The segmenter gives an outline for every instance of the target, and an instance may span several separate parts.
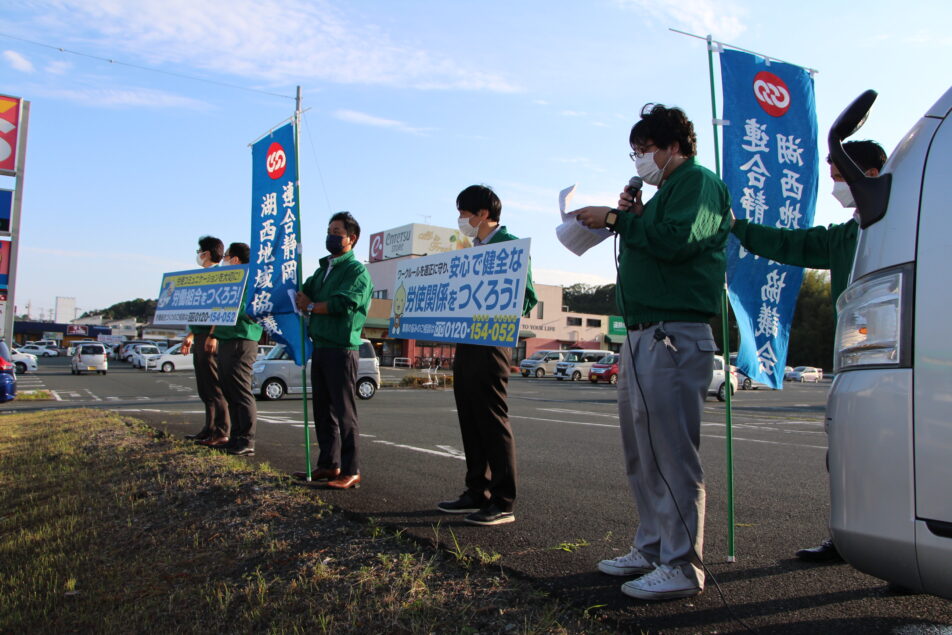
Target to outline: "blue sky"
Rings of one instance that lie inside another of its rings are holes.
[[[326,2],[315,0],[25,0],[4,8],[0,22],[0,92],[32,101],[16,305],[21,313],[29,300],[35,315],[54,306],[55,296],[74,297],[82,311],[137,297],[156,297],[162,272],[192,267],[197,236],[212,233],[227,241],[249,241],[250,209],[250,142],[292,113],[295,85],[302,85],[306,112],[301,139],[301,196],[305,271],[316,268],[328,218],[334,211],[349,210],[360,220],[365,235],[415,221],[454,227],[456,193],[472,183],[491,184],[503,200],[503,221],[515,235],[532,238],[535,277],[545,283],[613,282],[611,247],[604,244],[578,259],[556,242],[558,190],[577,182],[576,204],[612,204],[635,168],[628,158],[628,131],[646,101],[682,106],[696,123],[701,163],[714,167],[706,44],[668,30],[685,30],[814,69],[821,144],[838,112],[865,88],[881,94],[861,137],[878,139],[888,151],[950,84],[946,64],[952,57],[952,6],[947,2],[786,3],[721,0],[456,1]],[[829,194],[833,184],[825,173],[821,179],[817,223],[839,222],[850,217]],[[64,53],[51,46],[124,62],[120,64]],[[367,257],[367,240],[360,241],[357,254]],[[0,176],[0,187],[12,188],[12,181]]]

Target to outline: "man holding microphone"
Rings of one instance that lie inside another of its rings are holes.
[[[575,212],[580,222],[591,228],[607,227],[619,235],[620,248],[615,298],[628,328],[627,342],[623,345],[618,390],[618,406],[626,470],[640,520],[629,554],[598,563],[599,570],[610,575],[641,576],[622,585],[623,594],[652,601],[700,594],[704,583],[702,556],[705,493],[699,453],[701,415],[717,349],[708,321],[719,312],[726,265],[725,249],[731,222],[730,199],[726,184],[696,161],[696,137],[693,125],[682,110],[649,103],[631,131],[629,140],[639,176],[659,191],[644,205],[640,193],[623,192],[617,210],[607,207],[585,207]]]

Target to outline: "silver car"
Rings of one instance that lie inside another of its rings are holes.
[[[256,361],[253,365],[252,391],[265,400],[276,400],[287,394],[299,394],[303,393],[301,367],[297,366],[285,350],[284,345],[276,345],[265,359]],[[364,400],[372,398],[380,384],[379,363],[371,342],[363,339],[360,346],[356,388],[357,397]],[[310,373],[311,363],[309,359],[306,366],[308,388],[310,392]]]

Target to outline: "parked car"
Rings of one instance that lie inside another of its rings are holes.
[[[740,389],[745,390],[751,390],[761,388],[771,388],[768,385],[752,378],[747,375],[741,370],[735,366],[738,354],[733,352],[730,356],[730,361],[732,368],[736,373]]]
[[[604,356],[598,363],[593,364],[589,372],[589,380],[593,383],[597,383],[600,381],[605,381],[611,384],[617,384],[619,369],[620,355],[616,354],[613,354]]]
[[[787,381],[802,382],[811,381],[817,383],[822,379],[822,370],[813,367],[805,366],[799,366],[794,368],[791,372],[785,374],[784,380]]]
[[[181,343],[179,343],[158,356],[151,356],[146,360],[147,370],[156,369],[165,372],[172,372],[176,370],[194,370],[194,364],[192,354],[185,355],[180,353]]]
[[[948,333],[949,284],[947,276],[952,215],[948,214],[952,191],[952,92],[950,88],[910,129],[891,154],[878,177],[865,177],[838,145],[862,125],[876,96],[872,91],[865,93],[840,115],[829,134],[830,158],[837,163],[855,198],[860,225],[850,284],[837,301],[837,325],[834,343],[834,378],[826,410],[826,424],[829,434],[830,526],[837,551],[856,569],[908,589],[952,599],[952,497],[948,491],[952,478],[952,408],[952,340]]]
[[[567,351],[559,350],[541,350],[535,352],[529,357],[520,362],[520,372],[525,377],[533,376],[537,378],[542,378],[547,374],[554,374],[557,364],[565,359]]]
[[[564,359],[556,365],[555,376],[560,381],[567,378],[573,381],[578,381],[589,375],[592,365],[600,361],[607,353],[607,351],[598,349],[574,349],[565,351],[566,355]]]
[[[710,384],[709,383],[708,394],[714,394],[718,400],[722,402],[726,400],[726,386],[723,357],[717,354],[714,358],[714,367]],[[738,387],[738,380],[735,369],[732,365],[729,372],[731,396],[735,393]]]
[[[252,367],[253,375],[252,390],[264,400],[276,400],[287,394],[298,394],[303,393],[301,371],[301,367],[296,365],[282,345],[276,345],[266,359],[256,361]],[[356,388],[356,394],[361,399],[369,399],[373,397],[380,384],[379,363],[370,340],[363,339],[360,344]],[[308,360],[306,370],[308,388],[310,392],[310,360]]]
[[[119,355],[119,359],[124,361],[131,362],[131,359],[134,352],[134,347],[145,344],[152,345],[153,341],[143,340],[132,340],[123,343],[120,348]]]
[[[74,375],[86,372],[93,372],[104,375],[108,373],[108,359],[105,345],[98,342],[85,342],[75,346],[74,354],[71,359],[71,371]]]
[[[36,355],[28,353],[24,353],[15,348],[11,350],[11,359],[14,364],[18,374],[25,374],[29,372],[35,372],[38,368],[38,364]]]
[[[54,348],[50,348],[46,346],[40,346],[33,344],[27,344],[18,349],[22,352],[32,354],[38,357],[54,357],[59,356],[59,351]]]
[[[11,401],[16,398],[16,368],[12,360],[12,356],[10,350],[7,346],[5,341],[0,340],[0,403]]]
[[[149,358],[153,357],[157,357],[161,354],[158,348],[152,344],[140,344],[133,347],[130,362],[134,368],[138,368],[145,369]]]

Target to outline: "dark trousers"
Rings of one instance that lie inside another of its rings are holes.
[[[205,406],[205,420],[203,428],[200,434],[213,437],[228,436],[230,431],[230,422],[228,406],[220,384],[218,361],[217,356],[207,354],[204,349],[207,335],[201,334],[195,334],[192,349],[198,394]]]
[[[342,475],[359,475],[359,452],[358,447],[359,425],[356,406],[356,379],[359,356],[357,351],[335,348],[314,348],[312,353],[311,376],[316,433],[319,447],[318,468],[340,468]]]
[[[467,493],[476,500],[488,499],[505,511],[511,511],[515,500],[517,480],[514,437],[508,419],[507,393],[510,370],[510,354],[507,348],[458,344],[453,365],[454,379],[454,392],[467,466],[466,481]]]
[[[227,401],[232,425],[230,437],[233,443],[253,447],[256,427],[256,401],[251,388],[252,382],[252,367],[257,357],[257,342],[245,339],[219,340],[218,351],[218,359],[222,390]]]

